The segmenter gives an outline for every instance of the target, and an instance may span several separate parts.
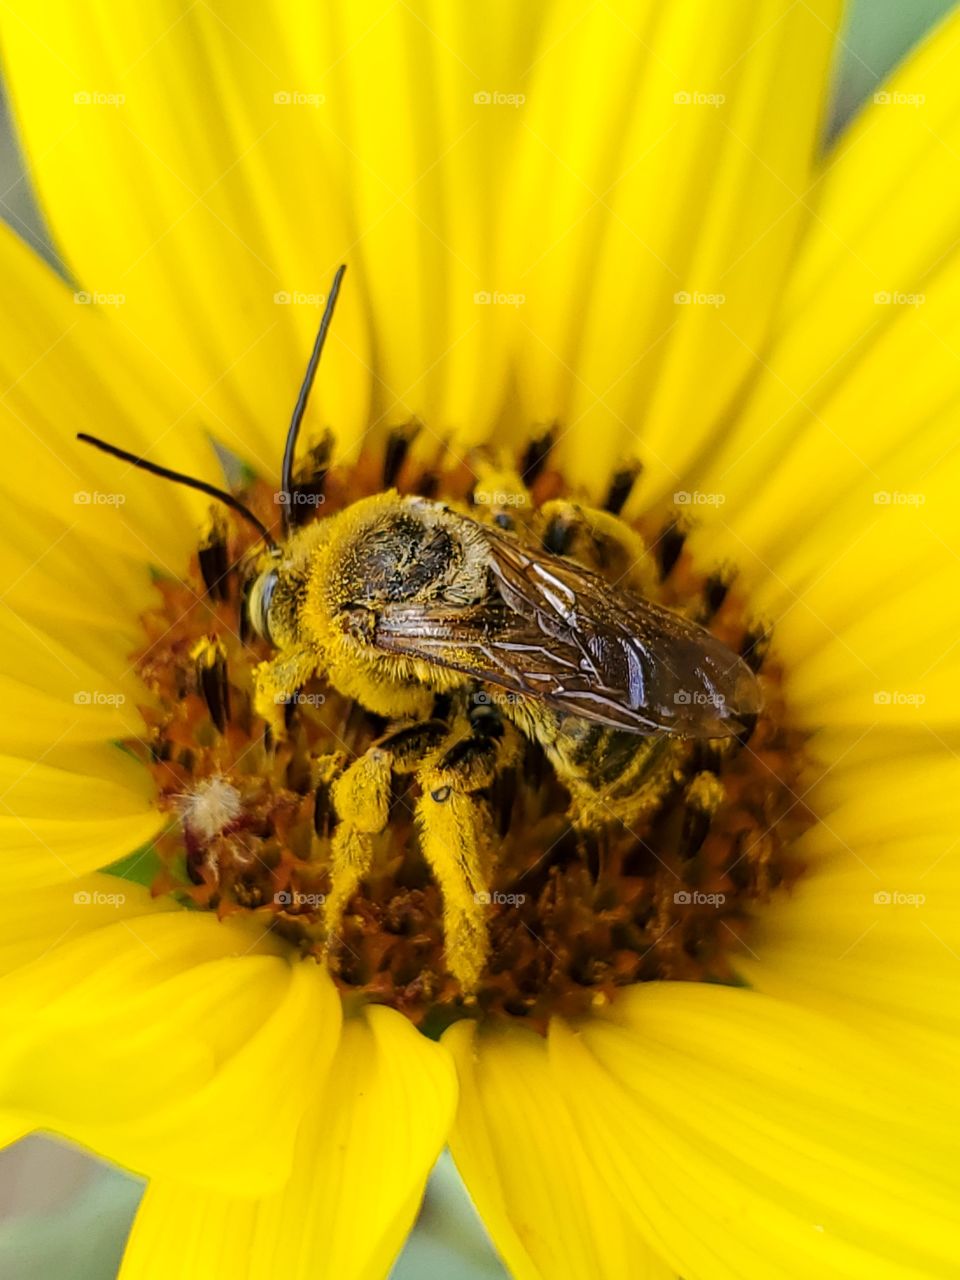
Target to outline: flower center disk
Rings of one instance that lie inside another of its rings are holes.
[[[542,1030],[552,1015],[573,1016],[615,998],[618,986],[653,979],[736,982],[736,956],[749,942],[751,923],[770,895],[788,888],[803,869],[790,847],[813,818],[797,800],[804,740],[785,724],[779,668],[766,655],[767,637],[750,625],[735,580],[699,573],[684,545],[685,530],[675,511],[649,512],[629,527],[650,548],[647,590],[655,600],[701,623],[762,675],[764,710],[737,740],[669,740],[646,783],[652,800],[639,820],[573,821],[570,799],[539,744],[524,735],[519,760],[499,774],[480,797],[492,851],[490,882],[482,898],[490,956],[474,992],[465,994],[446,966],[442,897],[423,856],[414,814],[419,791],[413,773],[394,778],[388,825],[376,838],[373,865],[350,900],[336,936],[325,935],[322,908],[330,892],[330,845],[338,820],[331,788],[346,767],[396,728],[315,678],[284,706],[286,733],[277,738],[253,709],[255,667],[274,653],[249,627],[246,598],[251,580],[244,570],[257,535],[233,512],[216,513],[183,581],[159,580],[159,605],[142,618],[147,638],[136,667],[155,699],[145,710],[159,807],[173,819],[155,845],[160,867],[152,888],[223,917],[250,912],[310,958],[327,965],[341,989],[395,1007],[431,1033],[464,1013],[520,1019]],[[518,513],[488,509],[498,495],[479,491],[468,467],[424,466],[409,457],[409,433],[396,433],[381,460],[367,454],[353,467],[328,466],[329,440],[314,448],[298,476],[289,513],[294,524],[324,517],[386,487],[461,504],[509,529]],[[535,442],[517,465],[534,512],[565,495],[564,477],[550,465],[548,442]],[[269,527],[278,511],[268,485],[256,480],[243,497]],[[624,471],[612,482],[607,510],[620,510],[633,478]],[[594,567],[617,587],[625,571],[616,554],[603,555]],[[602,749],[589,767],[614,782],[623,766]],[[549,550],[576,554],[557,527],[554,520],[544,537]],[[499,697],[477,686],[475,701]]]

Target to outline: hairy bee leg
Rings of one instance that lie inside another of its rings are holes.
[[[277,739],[284,734],[284,708],[286,703],[317,672],[317,660],[315,652],[306,646],[299,646],[282,652],[272,659],[259,663],[255,670],[254,711],[266,721]]]
[[[421,832],[421,846],[441,891],[443,902],[443,924],[447,966],[466,995],[474,990],[485,965],[489,949],[484,907],[489,898],[487,890],[490,859],[491,816],[487,807],[472,795],[443,786],[424,793],[417,804],[417,817]]]
[[[480,793],[490,787],[500,771],[519,760],[519,740],[510,726],[504,724],[495,712],[489,715],[475,714],[467,727],[456,725],[449,741],[416,772],[422,791],[416,810],[423,853],[438,883],[443,897],[443,923],[447,966],[467,996],[474,991],[488,959],[489,941],[485,918],[493,860],[493,819],[489,804]]]
[[[328,945],[339,929],[345,907],[372,864],[374,853],[374,840],[388,825],[392,772],[390,752],[372,747],[337,779],[332,788],[333,806],[340,820],[334,830],[331,842],[330,891],[324,900],[323,917]]]
[[[641,535],[612,512],[557,499],[543,504],[539,511],[541,541],[545,549],[554,554],[568,556],[591,569],[602,573],[612,581],[635,589],[646,595],[652,594],[658,579],[657,567]]]
[[[393,774],[413,773],[426,754],[446,736],[447,726],[441,721],[424,721],[401,727],[385,735],[367,749],[364,755],[349,765],[331,785],[331,801],[338,820],[331,839],[330,871],[331,889],[325,900],[323,916],[328,943],[338,932],[345,908],[373,861],[376,837],[387,828],[389,817]]]

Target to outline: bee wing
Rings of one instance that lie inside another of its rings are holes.
[[[541,700],[559,711],[641,734],[657,731],[692,737],[721,737],[735,735],[761,707],[759,684],[745,663],[703,628],[660,606],[617,589],[594,573],[562,558],[530,550],[494,529],[489,532],[492,601],[466,607],[446,604],[390,606],[380,614],[372,641],[377,648],[461,671],[483,681]]]

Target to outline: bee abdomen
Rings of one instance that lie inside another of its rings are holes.
[[[583,735],[574,739],[575,744],[570,752],[570,761],[586,773],[597,788],[605,788],[615,783],[625,775],[636,758],[639,739],[637,735],[611,729],[602,725],[591,724]]]
[[[506,714],[526,736],[541,744],[561,782],[570,790],[575,802],[575,824],[585,829],[600,826],[609,821],[631,821],[646,810],[673,785],[674,768],[688,748],[682,741],[663,734],[642,735],[599,725],[521,698],[507,706]]]

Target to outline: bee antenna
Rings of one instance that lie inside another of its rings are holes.
[[[218,500],[237,512],[251,523],[272,550],[278,550],[278,544],[264,524],[235,496],[208,483],[156,464],[86,433],[78,433],[76,439],[92,445],[102,451],[127,462],[150,473],[194,489]]]
[[[294,455],[299,431],[333,314],[346,267],[343,263],[335,274],[292,416],[286,440],[282,466],[280,499],[282,520],[285,534],[289,529],[293,485],[292,478]]]

